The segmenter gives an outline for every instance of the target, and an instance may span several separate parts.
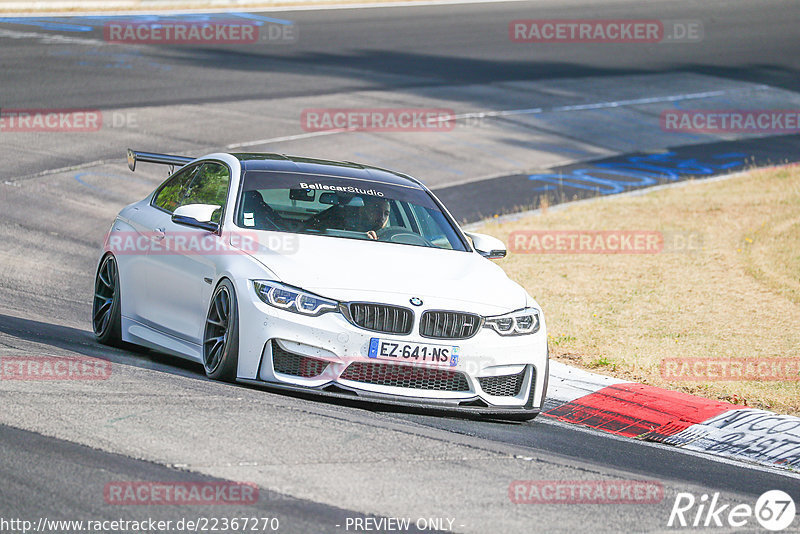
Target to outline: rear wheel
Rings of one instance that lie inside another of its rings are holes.
[[[213,379],[229,381],[235,380],[238,361],[239,338],[238,331],[238,308],[235,290],[232,283],[228,279],[223,279],[214,291],[209,308],[205,326],[203,342],[203,359],[206,375]]]
[[[121,323],[120,300],[119,273],[116,260],[112,254],[108,254],[101,261],[97,271],[95,284],[92,315],[93,321],[93,328],[96,339],[101,343],[113,346],[121,346]]]

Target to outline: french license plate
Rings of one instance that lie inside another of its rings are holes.
[[[368,357],[376,359],[431,364],[431,365],[455,367],[458,363],[459,355],[459,346],[402,342],[383,340],[379,338],[371,338]]]

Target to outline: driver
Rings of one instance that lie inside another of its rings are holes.
[[[339,195],[338,203],[312,217],[305,223],[307,228],[316,230],[335,229],[347,230],[366,233],[367,237],[374,240],[378,239],[377,232],[387,226],[390,213],[390,204],[388,200],[382,198],[370,196],[351,196]]]
[[[390,213],[390,204],[388,200],[369,196],[364,198],[364,206],[361,210],[362,226],[361,230],[366,232],[368,237],[374,240],[378,240],[377,232],[388,225]]]

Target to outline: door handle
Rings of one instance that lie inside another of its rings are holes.
[[[164,239],[165,237],[165,228],[163,227],[158,227],[160,228],[156,228],[153,234],[153,239],[160,241]]]

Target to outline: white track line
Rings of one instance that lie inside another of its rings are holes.
[[[481,112],[472,112],[443,116],[438,119],[439,122],[448,122],[461,119],[480,118],[492,118],[539,114],[603,109],[698,99],[712,98],[740,91],[765,90],[771,87],[764,85],[731,90],[721,90],[642,98],[599,102],[586,104],[558,106],[547,108],[542,107]],[[358,128],[342,128],[257,140],[231,144],[224,148],[231,149],[275,143],[320,136],[324,136],[359,131]]]
[[[26,31],[19,31],[4,29],[0,29],[0,38],[19,39],[38,39],[44,44],[53,44],[57,45],[72,44],[76,44],[92,46],[104,45],[108,43],[100,39],[90,39],[59,34],[57,33],[45,33]]]
[[[340,129],[320,131],[310,132],[302,134],[298,134],[272,138],[230,144],[225,146],[226,150],[231,150],[253,146],[310,138],[330,135],[347,132],[358,131],[352,127],[347,129]]]
[[[550,108],[534,108],[463,113],[440,118],[444,121],[472,118],[490,118],[590,110],[614,108],[638,105],[710,98],[741,91],[762,90],[771,88],[765,85],[739,89],[710,91],[653,97],[608,101],[584,104],[558,106]],[[234,143],[225,146],[225,150],[233,150],[255,146],[326,136],[357,131],[356,127],[330,130],[319,131]],[[93,165],[111,163],[109,159],[94,162],[47,170],[33,174],[16,177],[7,180],[9,182],[68,171]],[[435,189],[477,181],[482,181],[484,177],[480,177],[473,180],[436,185]]]
[[[721,90],[653,97],[602,102],[586,104],[558,106],[549,108],[533,108],[457,114],[449,117],[442,117],[440,121],[447,122],[455,119],[478,118],[488,118],[535,114],[592,110],[658,103],[708,98],[725,95],[731,92],[745,90],[737,89],[735,90]],[[754,89],[763,90],[770,87],[763,85],[748,87],[748,91]]]
[[[203,8],[170,9],[166,8],[162,9],[140,10],[133,9],[140,6],[142,2],[109,2],[117,8],[124,9],[128,5],[131,9],[122,11],[23,11],[35,5],[55,5],[54,10],[64,5],[63,9],[73,9],[80,0],[76,2],[63,1],[59,2],[0,2],[0,9],[5,9],[2,5],[21,6],[22,12],[0,12],[0,17],[62,17],[107,16],[170,15],[209,13],[248,12],[252,13],[273,12],[310,11],[412,7],[427,7],[478,4],[505,3],[525,2],[530,0],[421,0],[374,2],[343,4],[318,2],[307,5],[278,6],[262,5],[267,2],[238,3],[224,8],[213,7]],[[102,2],[84,2],[90,4],[102,4]],[[183,2],[171,2],[178,5]]]

